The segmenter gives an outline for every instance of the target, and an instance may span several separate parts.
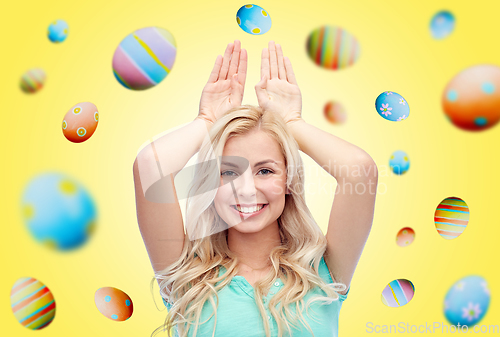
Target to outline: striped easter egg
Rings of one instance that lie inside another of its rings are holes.
[[[46,79],[46,74],[42,69],[38,68],[34,68],[25,72],[22,76],[20,82],[20,89],[26,93],[34,93],[42,89]]]
[[[56,308],[54,297],[49,289],[43,283],[36,279],[31,277],[24,277],[17,280],[13,286],[10,294],[11,308],[16,318],[20,324],[27,328],[34,330],[39,330],[48,326],[54,320]]]
[[[396,279],[388,284],[384,289],[381,296],[382,302],[386,305],[390,307],[398,307],[403,306],[410,302],[414,296],[415,288],[412,282],[408,280],[404,279]]]
[[[311,32],[307,38],[306,49],[309,56],[313,62],[322,67],[333,70],[345,68],[354,64],[360,56],[360,46],[356,38],[342,28],[333,26],[323,26]]]
[[[148,27],[137,30],[123,39],[115,51],[112,63],[113,72],[118,82],[128,89],[137,90],[144,90],[155,86],[163,80],[170,72],[173,66],[176,55],[176,46],[175,39],[169,31],[158,27]]]
[[[454,197],[450,197],[443,200],[438,206],[435,212],[434,219],[436,230],[444,239],[454,239],[461,235],[467,226],[469,219],[469,209],[466,203],[460,198]]]

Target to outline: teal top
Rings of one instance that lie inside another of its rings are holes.
[[[265,336],[264,325],[254,297],[254,289],[243,276],[237,275],[232,278],[231,282],[218,292],[219,304],[217,310],[217,321],[215,333],[215,337],[237,336],[242,337],[260,337]],[[322,304],[322,301],[315,301],[310,304],[307,315],[306,309],[302,313],[304,319],[309,325],[315,337],[338,337],[338,323],[339,313],[343,302],[348,296],[339,294],[339,300],[328,304]],[[197,337],[211,337],[214,327],[215,315],[206,321],[213,312],[212,304],[206,300],[202,309],[197,333]],[[281,279],[277,278],[267,296],[263,298],[264,305],[270,325],[271,336],[277,336],[277,324],[268,308],[269,301],[283,286]],[[299,319],[296,324],[299,328],[294,328],[291,324],[292,337],[300,337],[313,336],[304,324]],[[333,283],[327,266],[322,256],[319,266],[319,276],[327,283]],[[311,296],[325,296],[325,294],[318,286],[304,296],[304,307]],[[221,266],[218,275],[225,273],[225,267]],[[163,299],[165,305],[169,311],[172,306]],[[284,327],[284,336],[288,336],[288,329]],[[296,312],[295,307],[291,305],[290,309],[292,313]],[[192,326],[187,336],[192,336]],[[174,337],[179,336],[176,328]]]

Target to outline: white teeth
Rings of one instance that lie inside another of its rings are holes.
[[[235,206],[238,210],[239,211],[243,213],[253,213],[260,210],[265,206],[263,205],[258,207],[257,206],[251,207],[243,207]]]

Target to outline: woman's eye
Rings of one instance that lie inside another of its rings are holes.
[[[230,175],[230,176],[233,174],[226,174],[229,173],[235,173],[232,171],[226,171],[220,174],[223,176],[226,175]]]
[[[267,175],[274,172],[270,171],[272,170],[265,169],[263,169],[259,172],[265,171],[269,172],[264,174]]]

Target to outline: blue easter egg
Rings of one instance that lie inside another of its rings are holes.
[[[485,279],[481,276],[471,275],[463,278],[456,282],[449,290],[444,301],[444,314],[447,320],[453,325],[466,325],[471,328],[471,327],[479,322],[485,315],[488,309],[491,297],[489,288]]]
[[[432,17],[430,24],[430,28],[433,38],[438,39],[442,39],[446,37],[452,33],[454,29],[455,25],[455,19],[452,13],[445,11],[441,11],[436,14]]]
[[[409,106],[406,100],[400,95],[394,92],[387,91],[380,94],[377,98],[375,103],[376,109],[380,116],[388,120],[393,121],[401,121],[406,119],[409,115]]]
[[[23,195],[21,204],[23,217],[29,231],[36,240],[48,246],[62,251],[75,249],[85,243],[95,228],[96,218],[96,209],[92,199],[86,190],[72,179],[60,173],[45,173],[37,176],[28,183]]]
[[[49,25],[47,35],[48,33],[48,37],[51,42],[58,43],[62,42],[66,39],[69,32],[69,27],[67,23],[63,20],[56,20]]]
[[[252,4],[248,4],[241,7],[238,11],[236,16],[236,20],[240,28],[246,32],[253,35],[261,35],[265,33],[270,30],[271,26],[271,19],[269,15],[262,7]]]
[[[393,153],[390,158],[389,163],[390,168],[392,169],[394,173],[400,175],[404,173],[409,170],[410,164],[408,155],[403,151],[399,150]]]

